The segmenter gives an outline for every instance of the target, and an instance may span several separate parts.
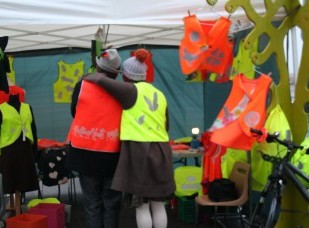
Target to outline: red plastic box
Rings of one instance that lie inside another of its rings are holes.
[[[35,214],[45,215],[47,216],[48,224],[48,228],[64,228],[65,224],[65,208],[63,204],[62,204],[41,203],[28,210],[28,213]]]
[[[47,216],[43,215],[32,214],[28,214],[26,213],[27,214],[23,214],[12,217],[6,219],[7,228],[48,228],[48,221]]]

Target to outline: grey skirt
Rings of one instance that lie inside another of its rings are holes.
[[[165,143],[148,142],[144,143],[129,141],[124,141],[121,145],[121,151],[119,160],[112,184],[112,188],[119,191],[133,195],[139,199],[148,199],[160,201],[166,198],[167,199],[171,197],[176,189],[173,172],[173,164],[172,151],[170,146],[167,142]]]

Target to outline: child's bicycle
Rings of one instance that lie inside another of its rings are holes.
[[[266,134],[266,140],[268,143],[275,142],[284,146],[287,148],[287,153],[283,158],[272,156],[261,153],[264,160],[268,161],[273,163],[273,172],[269,175],[268,180],[262,192],[258,202],[254,209],[249,222],[250,227],[269,228],[274,227],[276,223],[276,219],[277,209],[281,204],[281,199],[282,193],[287,182],[287,179],[293,183],[305,199],[309,202],[309,192],[307,188],[300,182],[299,177],[300,177],[309,183],[309,178],[289,161],[292,155],[292,151],[296,149],[303,149],[303,147],[292,142],[287,140],[283,140],[279,139],[279,132],[275,132],[274,134],[266,133],[256,129],[251,129],[251,132],[257,136],[260,137]],[[262,212],[265,206],[265,201],[266,197],[270,199],[270,207],[268,212],[266,216],[262,216]],[[308,155],[308,150],[306,152]]]

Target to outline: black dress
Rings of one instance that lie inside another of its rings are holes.
[[[36,134],[36,129],[32,127],[35,131],[33,135],[35,140],[34,141],[35,145],[31,144],[30,140],[26,138],[23,142],[22,133],[19,137],[14,143],[5,147],[1,149],[0,162],[0,172],[3,177],[3,190],[4,194],[15,193],[16,190],[23,192],[33,191],[39,189],[39,185],[37,173],[35,165],[34,154],[37,141]],[[19,111],[20,103],[13,99],[11,99],[8,103],[14,107]],[[2,114],[0,111],[0,123],[2,123]]]

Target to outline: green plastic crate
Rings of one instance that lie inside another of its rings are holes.
[[[195,217],[195,201],[193,197],[193,199],[189,199],[185,197],[177,197],[177,210],[178,218],[183,221],[187,223],[194,223],[196,218]]]

